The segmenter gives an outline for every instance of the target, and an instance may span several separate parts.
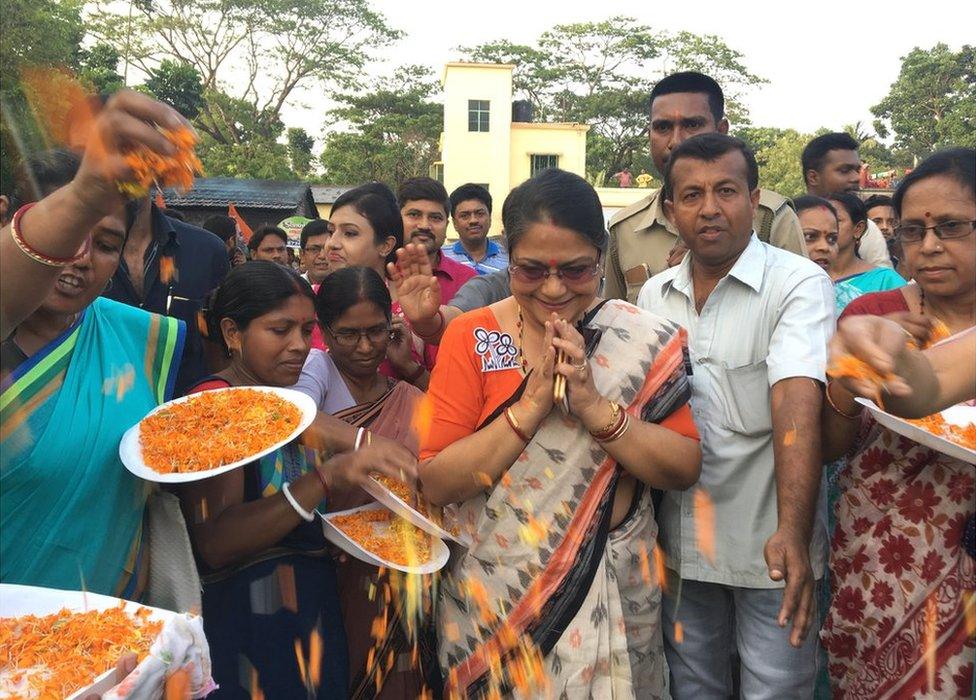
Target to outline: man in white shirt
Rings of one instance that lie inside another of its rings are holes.
[[[810,141],[801,154],[801,164],[807,193],[824,198],[835,192],[859,192],[861,164],[858,151],[858,142],[847,133],[835,132],[817,137]],[[859,243],[857,256],[876,267],[893,267],[885,238],[876,224],[869,219],[866,230]]]
[[[721,134],[706,134],[690,138],[674,150],[665,173],[664,210],[691,252],[680,264],[647,280],[639,295],[638,305],[686,327],[693,370],[691,407],[702,439],[703,461],[700,484],[687,492],[666,492],[659,515],[660,536],[668,568],[682,581],[668,588],[663,607],[666,652],[671,674],[671,688],[674,698],[727,697],[731,692],[730,648],[736,647],[741,664],[741,690],[744,698],[812,697],[815,679],[817,614],[814,591],[826,565],[826,535],[817,498],[821,479],[820,418],[828,341],[833,331],[833,289],[828,275],[812,261],[762,243],[751,228],[759,199],[758,170],[754,156],[740,140]]]

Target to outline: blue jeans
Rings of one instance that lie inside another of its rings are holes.
[[[754,699],[812,698],[817,667],[817,612],[813,611],[811,628],[802,647],[797,649],[789,645],[791,626],[780,628],[777,621],[784,590],[739,588],[718,584],[682,580],[679,587],[671,586],[663,601],[662,616],[666,656],[670,672],[671,693],[675,700],[712,698],[724,700],[732,694],[732,650],[737,650],[740,663],[740,692],[742,698]],[[680,644],[675,641],[675,622],[680,622],[683,628],[683,640]]]

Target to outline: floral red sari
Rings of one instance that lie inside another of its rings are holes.
[[[976,571],[973,560],[962,548],[963,529],[976,508],[976,471],[973,466],[924,447],[886,429],[866,417],[860,446],[840,476],[841,495],[837,505],[837,524],[831,545],[831,576],[833,599],[821,636],[829,657],[828,668],[835,697],[875,699],[924,695],[943,698],[971,698],[976,647]]]

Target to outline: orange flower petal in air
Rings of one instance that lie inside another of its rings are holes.
[[[695,524],[697,547],[710,563],[715,563],[715,519],[713,502],[706,491],[701,487],[697,487],[694,492],[694,504]]]

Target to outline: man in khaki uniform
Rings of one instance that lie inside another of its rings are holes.
[[[606,265],[605,297],[622,298],[634,304],[645,281],[668,267],[669,252],[680,240],[677,231],[664,216],[661,190],[653,190],[648,196],[616,213],[610,221],[610,242]],[[666,77],[656,84],[650,95],[650,148],[652,158],[659,172],[663,173],[671,151],[686,139],[698,134],[714,132],[727,133],[730,126],[724,116],[724,96],[720,87],[712,78],[697,72],[680,72]],[[761,190],[760,201],[754,221],[755,231],[761,240],[791,252],[806,256],[806,246],[799,222],[788,199],[770,190]]]

